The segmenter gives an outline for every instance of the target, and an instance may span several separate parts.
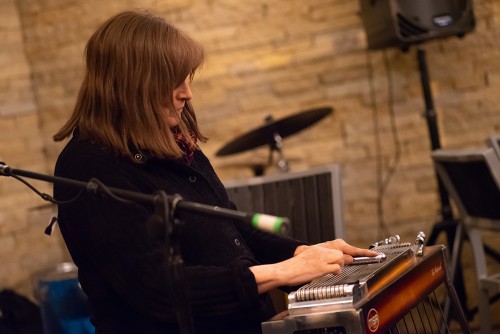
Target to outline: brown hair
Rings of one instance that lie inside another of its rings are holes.
[[[205,56],[203,48],[187,35],[160,17],[154,16],[148,12],[134,11],[127,11],[114,16],[107,20],[90,38],[85,48],[86,64],[86,71],[73,113],[68,121],[53,137],[55,141],[60,141],[71,135],[77,127],[81,139],[93,142],[110,149],[116,153],[133,159],[131,147],[145,151],[159,158],[180,157],[182,153],[176,143],[166,120],[167,115],[163,108],[174,109],[172,98],[173,90],[188,78],[192,79],[196,70],[202,65]],[[189,139],[188,131],[202,142],[206,140],[199,130],[192,105],[187,101],[179,120],[178,128]]]

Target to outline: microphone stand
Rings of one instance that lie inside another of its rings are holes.
[[[288,234],[290,223],[288,218],[232,210],[183,200],[180,195],[169,196],[163,191],[159,191],[152,195],[106,186],[101,182],[94,178],[86,182],[60,177],[47,175],[19,169],[12,168],[0,161],[0,175],[29,178],[79,188],[94,194],[107,194],[138,203],[153,205],[155,214],[164,224],[164,240],[167,251],[167,274],[169,287],[173,297],[175,310],[181,333],[186,334],[195,333],[190,304],[187,297],[184,276],[184,263],[181,255],[179,239],[180,229],[183,223],[176,215],[177,210],[199,213],[224,218],[236,219],[251,224],[256,228],[266,229],[273,233]],[[43,200],[48,200],[50,196],[42,194]]]
[[[174,308],[181,332],[185,334],[195,333],[191,309],[187,296],[184,276],[184,264],[180,250],[180,230],[183,224],[181,220],[176,217],[175,213],[175,209],[178,203],[182,199],[179,195],[175,195],[171,201],[164,191],[158,191],[154,201],[155,212],[164,223],[164,241],[167,251],[167,275],[171,275],[168,281],[169,288],[172,293],[174,302]]]

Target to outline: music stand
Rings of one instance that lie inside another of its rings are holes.
[[[461,219],[458,226],[452,253],[451,270],[453,275],[457,264],[460,244],[464,237],[469,240],[474,256],[478,294],[478,308],[481,327],[481,333],[491,333],[491,316],[489,310],[489,292],[500,292],[500,273],[488,274],[485,255],[488,253],[484,247],[480,232],[486,230],[500,233],[500,160],[493,148],[484,148],[482,149],[458,149],[436,150],[431,155],[438,174],[457,208]],[[495,260],[499,260],[498,253]]]
[[[486,144],[487,146],[493,148],[499,158],[500,158],[500,135],[498,134],[494,134],[496,135],[491,135],[488,139],[487,137]]]

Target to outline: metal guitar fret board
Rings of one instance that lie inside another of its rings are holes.
[[[340,297],[344,297],[348,295],[350,291],[345,285],[362,284],[368,281],[372,277],[381,269],[388,266],[393,262],[398,260],[398,257],[404,256],[408,252],[412,252],[410,243],[401,243],[403,244],[387,245],[376,247],[372,250],[386,254],[386,260],[380,263],[346,266],[343,268],[341,273],[337,275],[332,274],[328,274],[322,277],[316,279],[300,288],[291,294],[291,300],[298,302],[309,300],[313,300]]]

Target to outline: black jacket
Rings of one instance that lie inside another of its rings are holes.
[[[154,218],[154,205],[120,201],[107,195],[98,195],[56,183],[54,187],[54,197],[60,201],[76,200],[68,204],[60,204],[58,216],[61,231],[73,259],[79,270],[79,277],[82,287],[88,296],[93,311],[92,320],[99,333],[178,333],[179,299],[174,298],[172,290],[187,298],[197,333],[260,333],[260,323],[273,315],[274,311],[268,295],[259,295],[254,277],[248,268],[253,265],[278,262],[290,257],[300,242],[255,230],[246,223],[178,210],[177,215],[184,223],[179,233],[180,251],[184,264],[183,278],[176,282],[168,259],[162,221]],[[184,200],[227,208],[234,208],[208,160],[198,149],[190,166],[179,160],[159,160],[139,154],[136,162],[117,157],[96,145],[73,138],[59,156],[55,170],[56,176],[85,181],[95,178],[107,186],[149,194],[162,190],[170,195],[179,194]]]

